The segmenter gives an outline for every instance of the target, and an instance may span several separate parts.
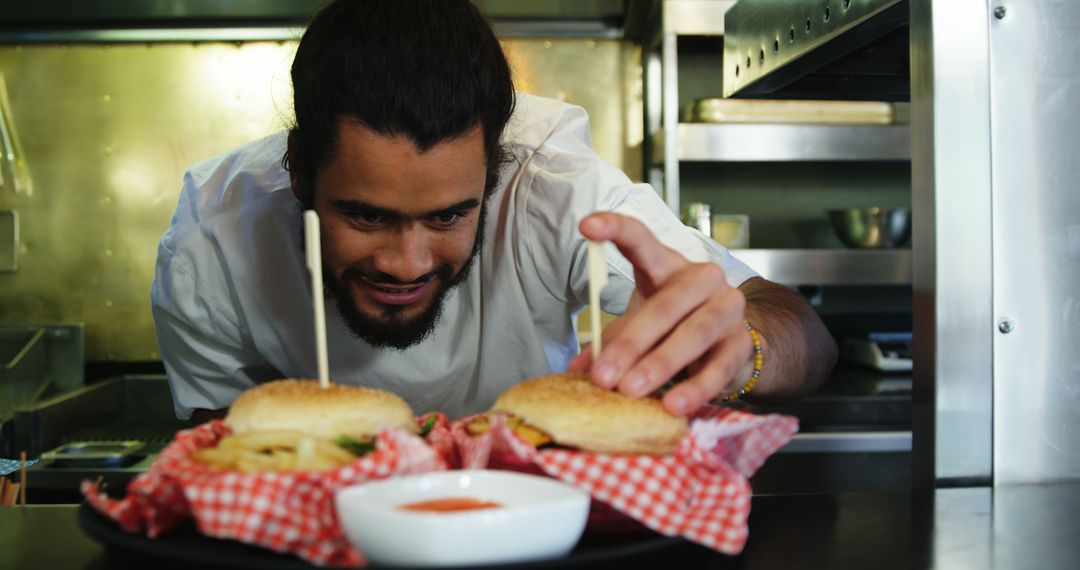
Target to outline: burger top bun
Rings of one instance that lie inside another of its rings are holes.
[[[642,454],[666,454],[674,450],[687,431],[687,418],[668,412],[655,398],[634,398],[594,385],[586,374],[556,374],[531,379],[514,386],[501,395],[493,406],[493,411],[504,411],[519,417],[525,422],[550,434],[557,443],[597,453]]]
[[[417,434],[419,430],[409,405],[397,395],[383,390],[365,387],[331,383],[328,388],[321,388],[317,380],[284,379],[261,384],[242,393],[229,409],[225,422],[235,434],[274,430],[293,430],[330,439],[346,436],[359,440],[372,439],[383,427],[395,426]]]

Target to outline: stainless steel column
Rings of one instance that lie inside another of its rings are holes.
[[[1080,4],[1074,0],[998,1],[990,2],[990,91],[992,144],[994,368],[994,480],[996,485],[1080,480],[1080,184],[1077,167],[1080,154]]]
[[[911,52],[914,330],[913,487],[928,492],[936,485],[988,483],[992,475],[993,348],[991,226],[991,154],[988,8],[986,0],[911,0]]]

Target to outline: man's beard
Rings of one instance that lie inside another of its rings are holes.
[[[389,275],[380,272],[348,269],[338,280],[324,265],[323,271],[325,288],[334,299],[339,313],[346,325],[355,336],[376,347],[386,347],[402,350],[420,343],[430,336],[440,319],[447,294],[467,279],[472,267],[482,248],[486,210],[486,201],[481,206],[479,223],[470,256],[455,275],[449,264],[441,264],[420,278],[410,283],[404,283]],[[383,307],[383,316],[375,317],[361,310],[352,296],[348,283],[361,278],[371,285],[417,285],[437,279],[443,283],[435,295],[429,307],[420,314],[406,319],[403,315],[409,305]]]

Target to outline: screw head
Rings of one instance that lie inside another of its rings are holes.
[[[1014,323],[1009,319],[1002,319],[998,324],[998,328],[1001,333],[1007,334],[1012,332],[1015,328]]]
[[[994,9],[994,16],[998,19],[1003,19],[1006,14],[1006,8],[1003,6],[999,6]]]

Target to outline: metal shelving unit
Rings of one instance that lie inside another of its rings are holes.
[[[1080,330],[1062,308],[1074,305],[1080,269],[1080,238],[1066,248],[1067,235],[1076,235],[1080,203],[1073,179],[1080,121],[1069,109],[1076,96],[1075,78],[1080,76],[1080,4],[1073,2],[987,2],[983,0],[742,0],[725,15],[725,90],[730,96],[784,98],[814,90],[846,98],[852,85],[879,88],[881,101],[907,94],[911,100],[913,207],[914,371],[913,488],[917,496],[928,500],[936,486],[1028,486],[1074,480],[1080,472],[1080,418],[1074,398],[1062,397],[1075,392]],[[992,507],[987,513],[990,535],[1008,534],[1001,517]],[[907,71],[896,71],[907,53]],[[1024,390],[1016,390],[1016,378],[1023,378]]]
[[[791,286],[811,284],[816,285],[909,285],[912,281],[912,253],[907,249],[858,250],[814,249],[736,249],[731,253],[752,267],[764,277],[775,282]]]
[[[680,164],[691,162],[800,162],[909,161],[911,157],[911,132],[908,125],[847,125],[776,123],[682,123],[679,119],[678,47],[680,36],[712,36],[725,38],[724,74],[735,57],[728,54],[725,20],[732,25],[727,11],[737,3],[733,0],[660,0],[648,15],[643,36],[643,63],[645,75],[646,155],[649,182],[659,191],[672,211],[680,213]],[[738,256],[769,278],[785,284],[861,284],[908,285],[912,280],[910,250],[800,250],[744,249],[737,252]],[[846,4],[863,6],[869,2],[852,0]]]
[[[675,160],[679,162],[760,162],[859,161],[910,161],[910,130],[908,125],[867,126],[855,125],[767,124],[729,124],[679,123],[677,127]],[[662,144],[667,135],[662,130],[654,134],[653,165],[665,164],[668,148]]]

